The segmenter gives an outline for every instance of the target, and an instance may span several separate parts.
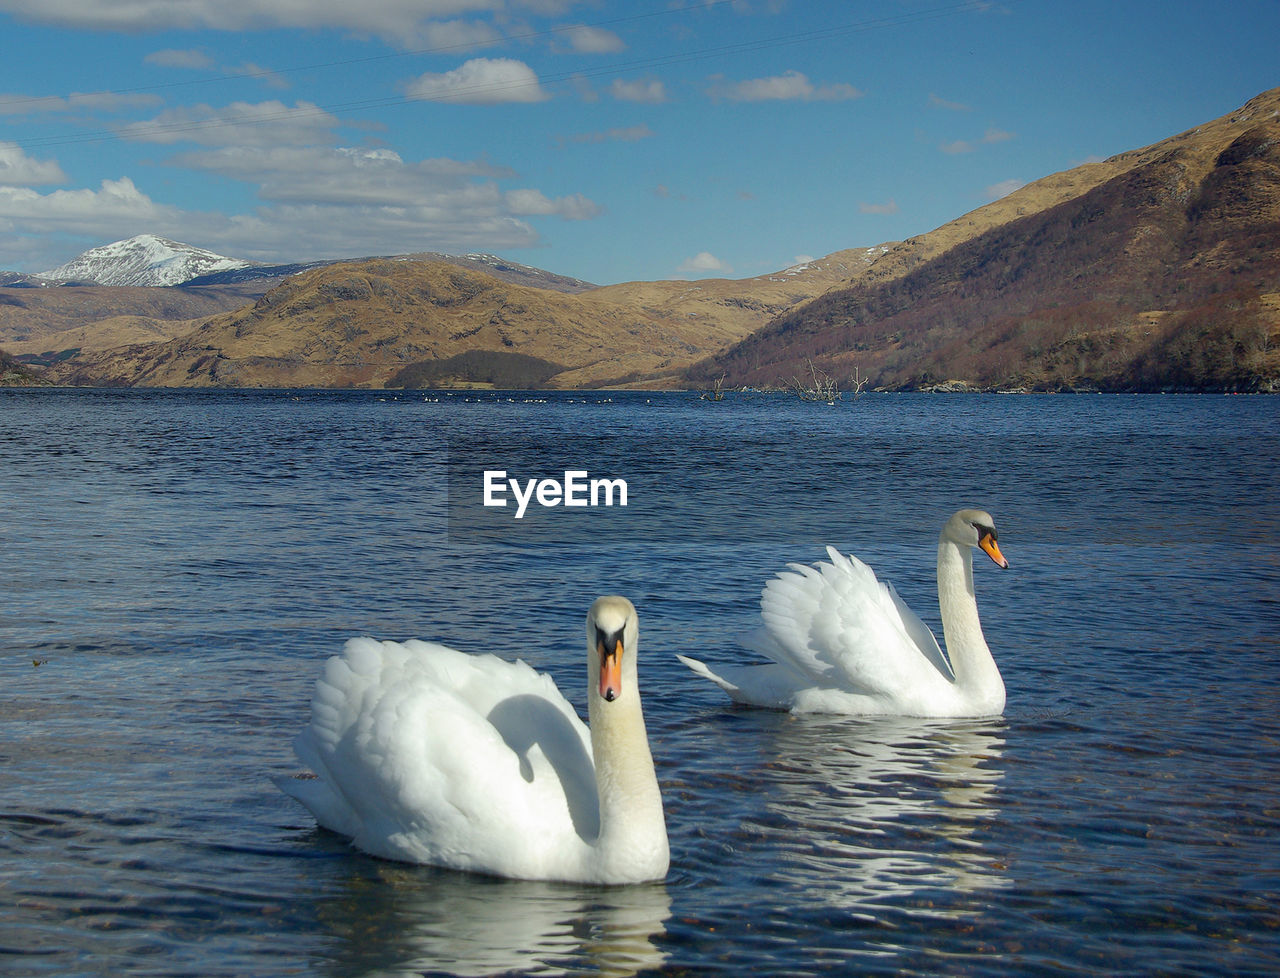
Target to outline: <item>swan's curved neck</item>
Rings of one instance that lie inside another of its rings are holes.
[[[938,595],[946,650],[954,671],[957,685],[969,695],[989,705],[993,714],[1003,710],[1005,695],[1003,681],[985,640],[979,620],[973,580],[972,551],[970,547],[956,544],[944,536],[939,540],[937,570]]]
[[[605,865],[622,866],[636,863],[661,864],[663,874],[669,854],[660,790],[649,746],[638,692],[633,685],[618,701],[607,703],[590,693],[589,717],[600,810],[600,835],[596,845],[598,856]]]

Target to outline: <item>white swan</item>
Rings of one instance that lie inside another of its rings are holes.
[[[416,641],[400,643],[355,639],[328,661],[315,689],[310,723],[295,740],[295,753],[317,776],[279,780],[281,788],[304,804],[323,826],[351,838],[355,846],[377,856],[514,878],[626,884],[663,878],[669,866],[669,851],[661,798],[641,711],[636,664],[638,617],[630,600],[608,595],[595,601],[587,616],[589,731],[547,675],[539,674],[522,661],[508,662],[491,655],[471,656],[439,644]]]
[[[931,631],[887,583],[881,584],[867,565],[828,546],[829,561],[811,567],[794,563],[767,583],[761,597],[762,626],[744,640],[744,644],[774,660],[770,664],[710,668],[694,658],[678,656],[689,668],[719,685],[738,703],[802,712],[939,717],[975,717],[1000,715],[1005,705],[1005,686],[982,633],[974,593],[971,548],[980,547],[1002,569],[1010,566],[998,547],[993,518],[983,511],[967,509],[955,513],[943,527],[938,544],[937,573],[939,604],[948,656],[944,655]]]

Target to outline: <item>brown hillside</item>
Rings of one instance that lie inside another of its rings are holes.
[[[248,308],[212,319],[186,335],[168,342],[79,357],[56,368],[54,376],[74,382],[90,378],[99,383],[153,386],[383,386],[406,376],[401,372],[417,364],[456,363],[458,375],[433,375],[434,383],[483,382],[483,378],[465,375],[476,363],[457,357],[478,351],[530,358],[554,365],[554,375],[544,378],[550,386],[581,386],[621,381],[638,374],[670,374],[741,336],[708,323],[665,321],[591,292],[575,295],[517,286],[451,264],[402,260],[379,260],[321,268],[286,281]]]
[[[774,275],[743,281],[633,283],[572,294],[518,285],[454,263],[396,258],[330,265],[288,279],[249,307],[199,323],[183,323],[182,334],[162,343],[136,329],[121,347],[75,333],[58,333],[59,348],[84,351],[55,365],[50,375],[65,382],[155,386],[353,386],[484,384],[572,387],[671,380],[690,364],[737,341],[778,313],[845,281],[870,264],[868,256],[840,255]]]
[[[930,232],[910,238],[891,246],[868,273],[867,281],[882,282],[899,278],[918,266],[975,237],[1024,217],[1045,211],[1065,202],[1078,198],[1111,180],[1177,152],[1194,169],[1208,169],[1220,150],[1261,119],[1273,114],[1280,106],[1280,88],[1260,95],[1235,112],[1149,146],[1121,153],[1102,161],[1089,163],[1039,179],[997,200],[949,222]]]
[[[43,386],[49,383],[44,377],[33,371],[26,365],[16,360],[5,351],[0,349],[0,387],[29,386]]]
[[[649,282],[633,282],[597,288],[592,294],[598,298],[631,306],[649,316],[666,321],[699,320],[728,343],[744,337],[774,317],[829,290],[863,279],[890,249],[889,244],[871,248],[845,250],[781,271],[743,280],[713,279],[693,281],[666,280]]]
[[[1144,389],[1269,389],[1280,375],[1280,324],[1275,315],[1280,272],[1280,89],[1255,98],[1237,113],[1152,147],[1029,187],[1019,208],[1082,180],[1086,191],[968,237],[956,227],[992,225],[1007,209],[983,210],[916,243],[917,258],[904,273],[885,279],[896,255],[890,251],[861,283],[825,295],[782,316],[729,351],[697,366],[689,376],[696,382],[724,373],[735,383],[772,384],[806,372],[809,361],[836,378],[850,376],[856,368],[876,386],[916,387],[954,380],[981,387]]]
[[[165,327],[164,323],[187,323],[244,306],[266,291],[248,283],[240,286],[169,287],[125,287],[89,286],[34,288],[0,288],[0,345],[14,354],[54,352],[73,345],[94,349],[170,336],[180,327]],[[117,320],[105,336],[97,337],[92,329],[77,336],[80,342],[66,343],[55,335],[70,330],[83,330],[95,323]],[[145,324],[140,335],[120,330],[122,318]]]

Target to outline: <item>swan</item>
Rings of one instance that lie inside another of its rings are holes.
[[[326,663],[315,690],[310,721],[294,741],[295,753],[315,775],[277,779],[281,788],[308,808],[321,826],[348,837],[356,847],[375,856],[512,878],[611,884],[659,880],[668,873],[669,851],[661,795],[647,739],[637,682],[638,617],[632,602],[620,596],[604,596],[593,602],[587,617],[589,730],[548,675],[537,673],[523,661],[507,662],[491,654],[473,656],[443,645],[415,640],[401,643],[355,638]]]
[[[931,717],[980,717],[1001,715],[1005,704],[1005,686],[981,630],[973,585],[972,548],[979,547],[1002,569],[1010,566],[998,547],[994,519],[985,511],[963,508],[944,524],[939,538],[937,564],[938,596],[947,655],[943,653],[931,631],[887,583],[881,584],[867,565],[828,546],[829,561],[811,567],[794,563],[767,583],[760,598],[763,626],[745,637],[742,644],[774,660],[770,664],[710,668],[696,658],[678,656],[689,668],[723,688],[733,700],[743,704],[802,712]]]

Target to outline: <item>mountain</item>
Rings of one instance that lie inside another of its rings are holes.
[[[573,293],[596,288],[590,283],[507,260],[488,254],[472,254],[457,256],[431,252],[410,254],[401,256],[372,256],[360,259],[321,260],[304,263],[273,265],[256,265],[202,274],[187,281],[185,285],[194,286],[240,284],[267,279],[274,285],[291,276],[320,267],[352,261],[391,260],[438,261],[486,272],[504,281],[533,287]]]
[[[40,278],[63,282],[89,283],[112,286],[170,286],[182,284],[198,276],[251,266],[249,262],[222,256],[209,251],[149,234],[143,234],[128,239],[90,249],[64,265],[39,274]]]
[[[0,271],[0,287],[9,288],[39,288],[57,284],[43,279],[38,276],[29,274],[9,271]]]
[[[172,288],[0,288],[0,344],[24,360],[49,364],[48,376],[61,382],[130,385],[410,386],[464,384],[569,387],[619,385],[656,387],[785,386],[792,378],[854,378],[890,389],[1280,390],[1280,95],[1280,89],[1261,94],[1235,112],[1158,143],[1047,177],[929,232],[903,241],[838,252],[816,261],[752,279],[628,283],[600,288],[490,256],[405,256],[300,266],[248,267],[215,272]]]
[[[150,234],[145,234],[90,249],[60,267],[34,275],[0,271],[0,287],[35,287],[62,284],[86,284],[121,287],[168,287],[182,285],[193,287],[258,284],[258,295],[289,277],[317,268],[348,261],[402,258],[423,261],[440,261],[487,272],[502,280],[533,287],[573,293],[596,288],[593,284],[487,254],[450,255],[438,253],[418,253],[400,256],[373,256],[361,259],[325,259],[299,263],[261,264],[222,256],[206,250]]]
[[[27,363],[48,365],[94,351],[171,339],[197,327],[203,319],[246,306],[289,278],[316,269],[345,264],[335,259],[301,263],[269,265],[242,265],[198,275],[175,286],[116,286],[76,284],[74,288],[50,288],[61,283],[34,276],[0,272],[0,345]],[[488,273],[507,282],[574,294],[596,288],[587,282],[485,254],[458,256],[424,253],[381,260],[439,261]],[[92,271],[100,278],[115,278],[125,267],[113,263],[122,258],[131,266],[130,250],[110,247],[98,250]]]
[[[1232,114],[1149,147],[1046,178],[944,227],[891,248],[862,279],[789,310],[741,342],[695,366],[685,376],[693,385],[724,376],[727,384],[775,385],[817,371],[837,380],[857,375],[874,386],[894,388],[990,388],[1144,390],[1280,390],[1280,88],[1262,94]]]
[[[59,382],[97,384],[293,386],[487,384],[498,386],[582,386],[643,381],[649,386],[675,385],[682,370],[698,359],[740,339],[778,313],[842,283],[871,266],[880,249],[842,253],[755,279],[636,283],[602,288],[490,256],[408,256],[321,264],[280,280],[250,277],[236,284],[194,285],[200,281],[224,281],[221,273],[174,288],[133,289],[93,287],[0,292],[0,343],[26,362],[46,365]]]
[[[250,306],[209,319],[183,335],[166,341],[73,355],[51,367],[51,375],[64,382],[135,386],[410,386],[464,384],[569,387],[605,386],[629,383],[640,377],[673,377],[692,362],[739,339],[745,333],[707,318],[641,310],[600,290],[574,294],[513,284],[486,273],[446,262],[376,259],[326,266],[289,278]]]

